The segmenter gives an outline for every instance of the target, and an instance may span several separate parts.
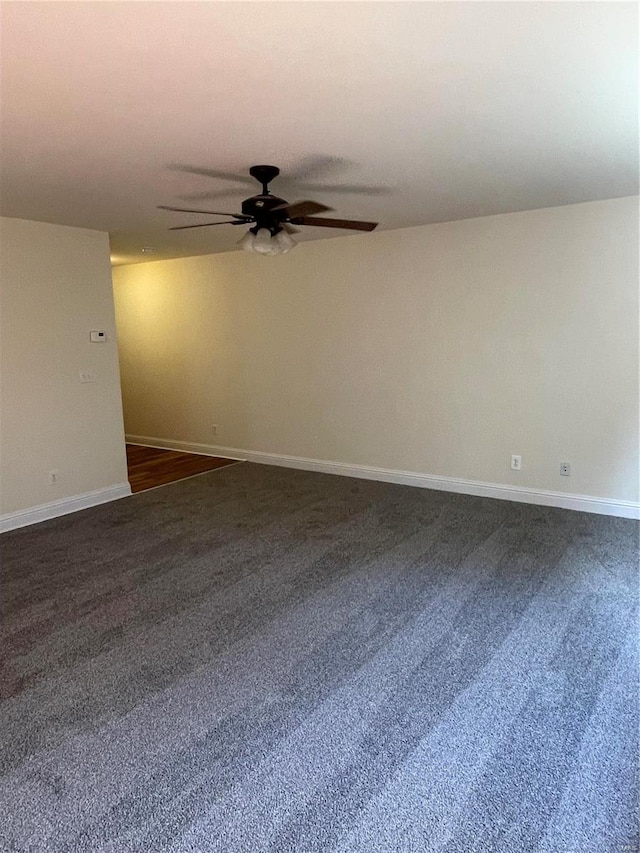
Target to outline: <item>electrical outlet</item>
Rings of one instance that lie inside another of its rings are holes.
[[[511,469],[516,471],[520,471],[522,466],[522,457],[519,455],[511,455]]]
[[[211,430],[212,437],[213,436],[217,436],[218,427],[217,424],[213,424]]]
[[[561,464],[560,462],[560,475],[565,476],[570,476],[571,472],[571,468],[570,463],[566,462],[562,462]]]
[[[59,472],[58,470],[52,470],[48,472],[47,478],[50,485],[57,485],[58,482]]]

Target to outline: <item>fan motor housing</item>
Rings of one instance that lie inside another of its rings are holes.
[[[243,214],[255,218],[258,226],[270,227],[285,219],[284,211],[273,211],[273,208],[288,204],[285,200],[269,194],[266,195],[262,194],[243,200],[241,208]]]

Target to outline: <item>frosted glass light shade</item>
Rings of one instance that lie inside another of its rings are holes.
[[[277,245],[278,253],[286,253],[296,246],[295,240],[283,229],[276,234],[273,238],[273,242]]]
[[[245,251],[250,252],[254,252],[254,246],[255,236],[249,229],[239,242],[238,245]]]
[[[253,244],[253,250],[261,254],[273,254],[273,249],[271,233],[268,229],[263,228],[258,230],[255,236]]]
[[[272,236],[270,229],[262,228],[255,233],[250,229],[237,244],[244,250],[253,253],[257,253],[265,255],[274,255],[283,254],[289,251],[297,244],[286,231],[282,229]]]

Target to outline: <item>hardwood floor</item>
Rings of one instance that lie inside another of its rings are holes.
[[[138,492],[232,464],[236,464],[237,460],[218,457],[214,457],[131,444],[126,444],[127,456],[128,478],[133,492]]]

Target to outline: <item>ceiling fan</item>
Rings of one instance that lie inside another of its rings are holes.
[[[334,219],[313,216],[331,210],[328,206],[312,201],[303,201],[291,204],[269,192],[268,184],[281,173],[279,168],[271,165],[257,165],[250,168],[249,174],[262,185],[262,192],[244,200],[241,206],[242,212],[238,214],[215,211],[189,209],[160,205],[160,209],[171,211],[233,217],[229,220],[171,227],[169,230],[180,230],[226,224],[251,226],[240,242],[241,247],[248,251],[263,254],[281,254],[287,252],[296,245],[291,235],[297,231],[293,226],[315,226],[365,231],[371,231],[376,228],[378,223],[352,220]]]

